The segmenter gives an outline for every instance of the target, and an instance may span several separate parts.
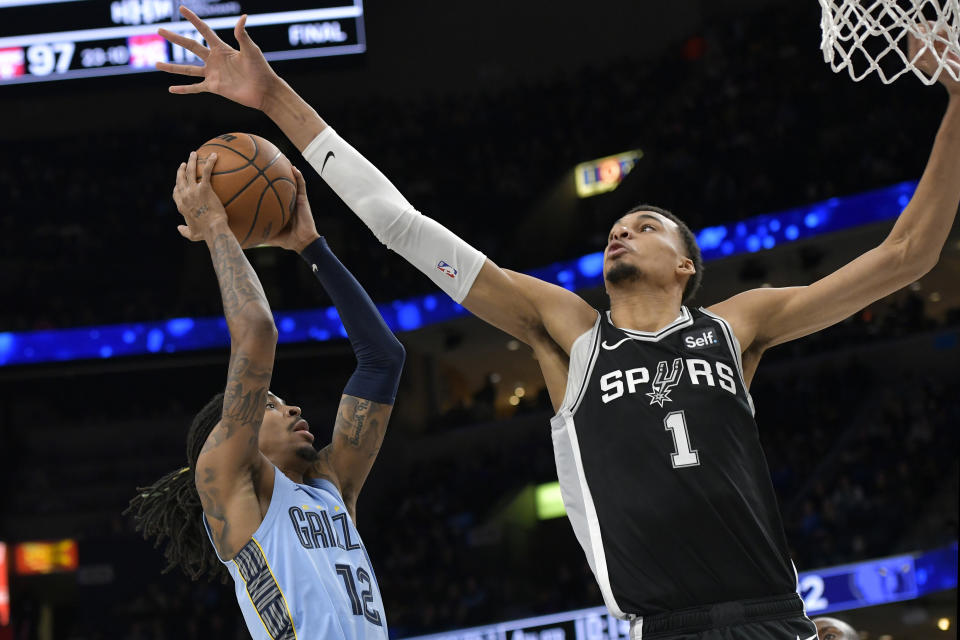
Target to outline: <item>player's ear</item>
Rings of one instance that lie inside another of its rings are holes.
[[[680,261],[677,268],[678,273],[690,276],[694,275],[696,271],[695,265],[691,259],[687,257],[681,257]]]

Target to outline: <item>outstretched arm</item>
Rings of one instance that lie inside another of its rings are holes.
[[[828,276],[808,286],[747,291],[712,307],[716,312],[732,322],[744,351],[762,352],[766,348],[810,334],[840,321],[871,303],[917,280],[936,264],[955,219],[960,199],[960,83],[953,81],[945,71],[939,78],[948,91],[949,101],[929,159],[915,193],[884,242]],[[929,53],[920,68],[930,68],[933,63]]]
[[[216,157],[213,153],[204,167],[200,182],[196,182],[197,153],[191,152],[189,161],[181,165],[178,171],[174,199],[187,224],[177,228],[188,239],[205,241],[210,251],[221,291],[225,316],[231,337],[231,354],[221,419],[209,435],[199,455],[194,471],[196,486],[218,550],[223,558],[231,558],[256,529],[260,522],[260,510],[256,490],[264,464],[257,444],[273,367],[277,333],[266,297],[256,275],[228,226],[226,212],[209,183]]]
[[[336,485],[352,518],[356,521],[356,504],[359,493],[370,471],[381,446],[393,406],[405,357],[403,347],[386,325],[372,301],[354,277],[335,256],[317,230],[307,197],[305,181],[299,170],[294,169],[297,185],[297,199],[290,225],[270,243],[299,253],[330,296],[338,312],[357,359],[357,367],[344,389],[337,415],[331,443],[321,450],[319,458],[307,472],[307,477],[324,477]]]
[[[160,70],[203,78],[200,83],[170,87],[171,92],[181,94],[211,92],[265,112],[291,140],[326,181],[384,244],[407,259],[453,298],[481,318],[535,348],[553,351],[557,345],[567,354],[574,340],[591,326],[596,316],[592,308],[575,294],[560,287],[504,270],[433,220],[418,213],[385,176],[335,133],[305,101],[271,69],[263,56],[244,29],[245,17],[238,22],[233,32],[240,50],[228,46],[204,22],[183,6],[180,12],[198,28],[210,47],[165,30],[159,32],[171,42],[187,48],[205,62],[203,66],[157,63]]]

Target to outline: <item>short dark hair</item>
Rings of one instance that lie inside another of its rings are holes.
[[[123,514],[132,513],[137,531],[142,531],[145,539],[155,538],[155,549],[167,540],[164,554],[168,562],[163,574],[178,566],[193,580],[205,577],[226,582],[230,575],[220,561],[210,543],[201,520],[202,508],[195,485],[194,474],[198,457],[207,438],[222,416],[224,393],[218,393],[195,415],[188,432],[186,449],[188,466],[170,472],[148,487],[137,487],[137,493]]]
[[[623,215],[644,211],[651,211],[659,214],[672,221],[677,225],[687,253],[687,257],[691,259],[694,265],[695,272],[688,280],[684,289],[682,301],[687,302],[693,298],[699,289],[703,275],[703,262],[701,252],[696,240],[696,237],[686,224],[672,212],[664,208],[648,204],[640,204],[632,208]]]

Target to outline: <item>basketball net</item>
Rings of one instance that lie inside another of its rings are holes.
[[[854,81],[858,81],[875,71],[886,85],[910,70],[926,84],[934,84],[944,70],[955,80],[960,81],[960,65],[948,59],[947,55],[960,56],[960,0],[820,0],[822,11],[821,27],[822,33],[821,49],[825,60],[836,73],[846,70]],[[935,72],[929,77],[913,64],[927,51],[931,51],[937,61]],[[908,49],[908,35],[914,36],[921,44],[920,50],[910,59]]]

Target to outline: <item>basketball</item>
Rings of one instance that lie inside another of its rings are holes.
[[[216,153],[218,157],[211,179],[212,187],[226,209],[230,227],[242,248],[249,248],[268,241],[285,227],[291,218],[296,200],[296,183],[290,162],[274,144],[259,136],[246,133],[226,133],[208,141],[198,148],[197,178],[201,175],[203,165],[209,154]]]

